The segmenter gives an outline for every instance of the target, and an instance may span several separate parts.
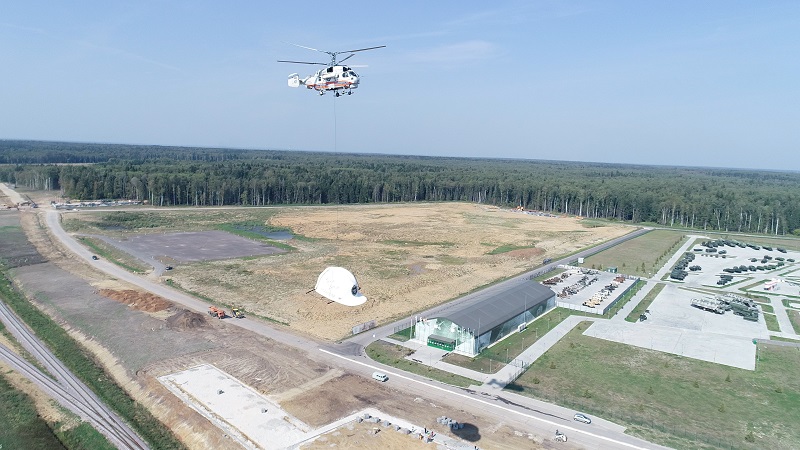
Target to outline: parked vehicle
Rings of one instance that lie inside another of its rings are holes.
[[[576,421],[584,423],[589,424],[593,421],[587,416],[581,413],[576,413],[573,418]]]

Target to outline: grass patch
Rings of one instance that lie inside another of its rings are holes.
[[[80,236],[76,238],[83,244],[88,247],[96,254],[100,257],[130,272],[139,274],[146,273],[149,268],[143,264],[139,263],[136,259],[131,257],[99,239],[85,236]]]
[[[800,301],[798,301],[790,302],[790,300],[786,298],[783,298],[782,301],[783,305],[787,308],[800,308],[800,306],[792,306],[795,305],[800,305]]]
[[[223,231],[250,239],[264,242],[272,246],[288,251],[295,251],[295,247],[266,236],[270,233],[277,232],[291,232],[284,228],[279,228],[266,225],[257,221],[246,221],[234,223],[225,223],[215,226],[218,230]],[[293,238],[295,237],[293,233]]]
[[[792,309],[787,309],[787,313],[795,333],[796,334],[800,335],[800,311]]]
[[[59,423],[55,424],[55,434],[66,447],[71,450],[113,450],[117,448],[113,445],[101,434],[88,423],[81,422],[77,427],[66,429]]]
[[[399,331],[389,336],[389,338],[403,342],[405,342],[409,340],[413,337],[413,333],[414,327],[412,326]]]
[[[461,387],[467,387],[471,385],[480,385],[482,382],[474,380],[405,359],[405,357],[411,354],[412,350],[402,346],[378,340],[372,343],[365,348],[368,356],[375,361],[408,372],[423,376],[434,380]]]
[[[770,304],[766,304],[764,303],[758,302],[762,312],[766,313],[775,314],[774,309]]]
[[[606,418],[630,427],[627,432],[663,445],[678,448],[789,448],[800,440],[800,429],[796,425],[800,417],[800,379],[786,375],[800,371],[800,349],[759,343],[757,370],[750,371],[585,336],[577,329],[569,333],[539,359],[514,383],[506,388],[524,395],[547,400]],[[752,436],[753,443],[744,440],[748,435]]]
[[[777,318],[775,314],[765,313],[761,315],[763,315],[767,327],[769,331],[780,332],[780,327]]]
[[[125,234],[137,230],[146,230],[150,232],[189,231],[204,231],[216,229],[223,224],[255,224],[269,228],[267,224],[269,218],[279,211],[279,208],[232,208],[228,209],[191,210],[177,209],[170,209],[150,211],[138,211],[134,209],[126,211],[106,211],[99,209],[89,209],[65,215],[63,221],[63,225],[66,230],[75,232],[82,231],[101,230],[110,234],[117,233]]]
[[[631,312],[625,319],[626,321],[631,322],[637,322],[640,316],[649,308],[653,301],[664,288],[665,284],[658,283],[648,292],[642,300]]]
[[[593,228],[604,227],[608,225],[608,223],[603,221],[592,219],[584,219],[580,221],[581,225],[587,228]]]
[[[796,338],[790,338],[779,336],[770,336],[769,339],[771,340],[787,342],[796,343],[800,344],[800,335]]]
[[[535,248],[535,245],[520,246],[516,245],[509,244],[505,244],[495,248],[487,253],[489,255],[493,255],[500,254],[522,249]]]
[[[32,399],[25,393],[14,388],[4,377],[0,375],[0,423],[3,427],[0,431],[0,445],[7,448],[19,448],[65,449],[47,423],[39,416]]]
[[[98,395],[102,401],[124,418],[153,448],[166,449],[184,449],[183,444],[159,421],[143,406],[130,397],[94,359],[90,352],[69,336],[66,331],[50,318],[39,310],[12,287],[4,271],[0,277],[0,295],[24,322],[35,331],[37,335],[66,366]],[[33,448],[29,446],[21,446],[18,448]]]
[[[616,266],[624,273],[645,277],[652,276],[687,239],[682,232],[667,230],[654,230],[628,240],[608,249],[585,258],[583,266],[602,269],[603,267]]]

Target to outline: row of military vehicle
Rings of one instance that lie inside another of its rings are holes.
[[[789,262],[795,262],[795,259],[791,258],[786,259],[782,257],[776,257],[775,260],[776,261],[784,262],[783,261]],[[761,263],[764,264],[773,259],[770,255],[766,255],[762,258]],[[759,258],[750,258],[751,263],[752,262],[757,262]]]
[[[670,278],[683,281],[688,274],[689,273],[685,270],[690,263],[695,259],[695,255],[689,252],[685,252],[681,259],[677,262],[671,271]],[[691,267],[697,267],[698,269],[689,269],[694,271],[699,269],[700,266],[693,266]]]
[[[763,249],[769,251],[773,251],[773,247],[764,245],[762,246],[756,245],[756,244],[744,243],[733,240],[729,240],[717,239],[718,240],[703,241],[701,244],[702,246],[710,248],[714,248],[721,247],[726,245],[730,247],[738,247],[743,248],[748,247],[757,250]],[[786,249],[778,247],[774,250],[784,253],[788,253]]]
[[[760,270],[762,271],[767,270],[773,270],[786,264],[781,261],[776,262],[778,263],[766,265],[761,265],[757,266],[753,265],[746,266],[746,265],[735,266],[731,268],[727,268],[723,269],[724,272],[731,273],[741,273],[749,271],[754,272]]]

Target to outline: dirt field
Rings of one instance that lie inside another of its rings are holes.
[[[532,216],[488,206],[462,203],[441,204],[291,208],[280,209],[269,221],[270,225],[288,228],[307,239],[289,241],[300,250],[286,255],[199,263],[178,267],[168,276],[184,288],[227,303],[244,306],[247,311],[287,323],[293,328],[326,339],[340,339],[349,335],[353,326],[371,320],[382,322],[406,316],[456,297],[488,283],[528,270],[540,264],[544,258],[559,256],[627,233],[632,229],[626,226],[584,227],[578,219]],[[354,308],[331,304],[315,293],[305,294],[313,287],[320,272],[330,265],[344,266],[355,274],[368,300],[364,305]],[[488,253],[505,246],[518,249],[496,254]]]

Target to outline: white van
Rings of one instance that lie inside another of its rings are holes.
[[[375,372],[372,374],[372,378],[378,381],[383,382],[387,381],[388,380],[388,376],[386,374],[379,372]]]

